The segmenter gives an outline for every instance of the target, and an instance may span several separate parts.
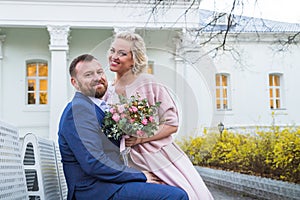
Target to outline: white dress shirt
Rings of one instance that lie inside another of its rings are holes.
[[[101,108],[104,112],[109,110],[109,107],[104,100],[97,98],[93,97],[89,97],[97,106]]]

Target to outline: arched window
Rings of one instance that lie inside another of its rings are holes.
[[[230,109],[230,91],[229,78],[230,78],[229,74],[225,74],[219,73],[220,74],[216,74],[215,78],[216,84],[216,106],[217,110],[226,110]]]
[[[26,98],[26,104],[29,105],[44,105],[48,104],[48,65],[46,61],[40,60],[35,60],[33,61],[27,61],[26,64]]]

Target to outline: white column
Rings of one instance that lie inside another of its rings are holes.
[[[51,26],[53,25],[47,27],[48,31],[50,35],[50,41],[49,50],[51,51],[50,80],[50,93],[49,104],[50,108],[49,129],[49,138],[57,142],[58,125],[61,114],[68,100],[67,90],[69,82],[67,62],[67,53],[69,49],[68,42],[68,38],[70,30],[70,26]]]
[[[176,49],[175,51],[176,53],[174,57],[176,73],[176,94],[180,94],[184,99],[184,88],[185,82],[184,84],[185,74],[185,67],[184,54],[182,44],[182,35],[180,34],[177,38],[173,38],[173,42],[175,43]],[[184,102],[180,102],[183,104],[184,104]]]
[[[0,119],[3,118],[3,101],[2,103],[3,95],[3,71],[2,66],[3,54],[3,50],[2,46],[6,36],[4,35],[0,35]]]
[[[213,125],[213,111],[214,107],[213,103],[214,87],[214,76],[215,72],[214,65],[212,65],[210,57],[206,55],[202,47],[199,46],[201,37],[197,36],[197,32],[183,30],[181,39],[180,54],[184,61],[183,72],[177,72],[184,74],[186,87],[184,89],[184,104],[185,106],[183,118],[187,120],[183,123],[187,131],[194,134],[201,133],[204,127],[208,127]]]
[[[186,67],[184,58],[184,54],[182,44],[182,34],[178,34],[178,36],[172,39],[175,45],[176,46],[174,59],[175,63],[175,70],[176,74],[175,79],[175,91],[177,99],[178,100],[177,105],[179,110],[180,122],[180,127],[179,125],[180,130],[177,132],[181,133],[186,132],[185,122],[186,116],[186,111],[185,113],[186,107],[186,93],[185,93],[187,85],[185,80],[186,78]]]
[[[176,82],[176,93],[180,98],[181,102],[181,115],[180,134],[196,134],[200,127],[201,117],[207,115],[203,111],[202,107],[205,107],[203,99],[204,92],[205,90],[203,81],[203,76],[200,68],[202,67],[198,61],[200,54],[198,45],[199,43],[194,34],[183,29],[181,33],[173,40],[176,45],[176,53],[175,60],[177,77]]]

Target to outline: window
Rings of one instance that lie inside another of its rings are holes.
[[[282,75],[280,74],[269,74],[269,85],[270,109],[281,109],[282,107]]]
[[[26,96],[27,96],[26,100],[26,104],[29,105],[44,105],[48,104],[48,65],[46,61],[31,61],[26,63],[26,84],[27,82],[26,89]]]
[[[148,64],[147,73],[152,74],[153,74],[153,70],[154,62],[152,61],[148,61]]]
[[[229,75],[227,74],[216,74],[216,106],[217,110],[226,110],[230,109],[229,94]]]

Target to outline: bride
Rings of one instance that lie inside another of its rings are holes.
[[[156,81],[153,75],[148,74],[144,72],[148,63],[144,41],[138,34],[129,32],[121,32],[116,35],[108,53],[109,65],[111,71],[115,72],[115,80],[109,87],[104,99],[109,104],[117,103],[119,94],[128,98],[137,93],[143,98],[147,98],[149,104],[153,105],[157,102],[161,102],[158,112],[158,116],[160,124],[158,130],[155,135],[147,138],[130,137],[125,140],[125,145],[131,148],[129,155],[131,162],[131,166],[152,172],[162,180],[166,184],[179,187],[185,190],[188,194],[190,200],[212,200],[213,198],[210,192],[192,163],[184,152],[173,142],[172,134],[177,132],[178,126],[178,115],[176,106],[167,89]]]

